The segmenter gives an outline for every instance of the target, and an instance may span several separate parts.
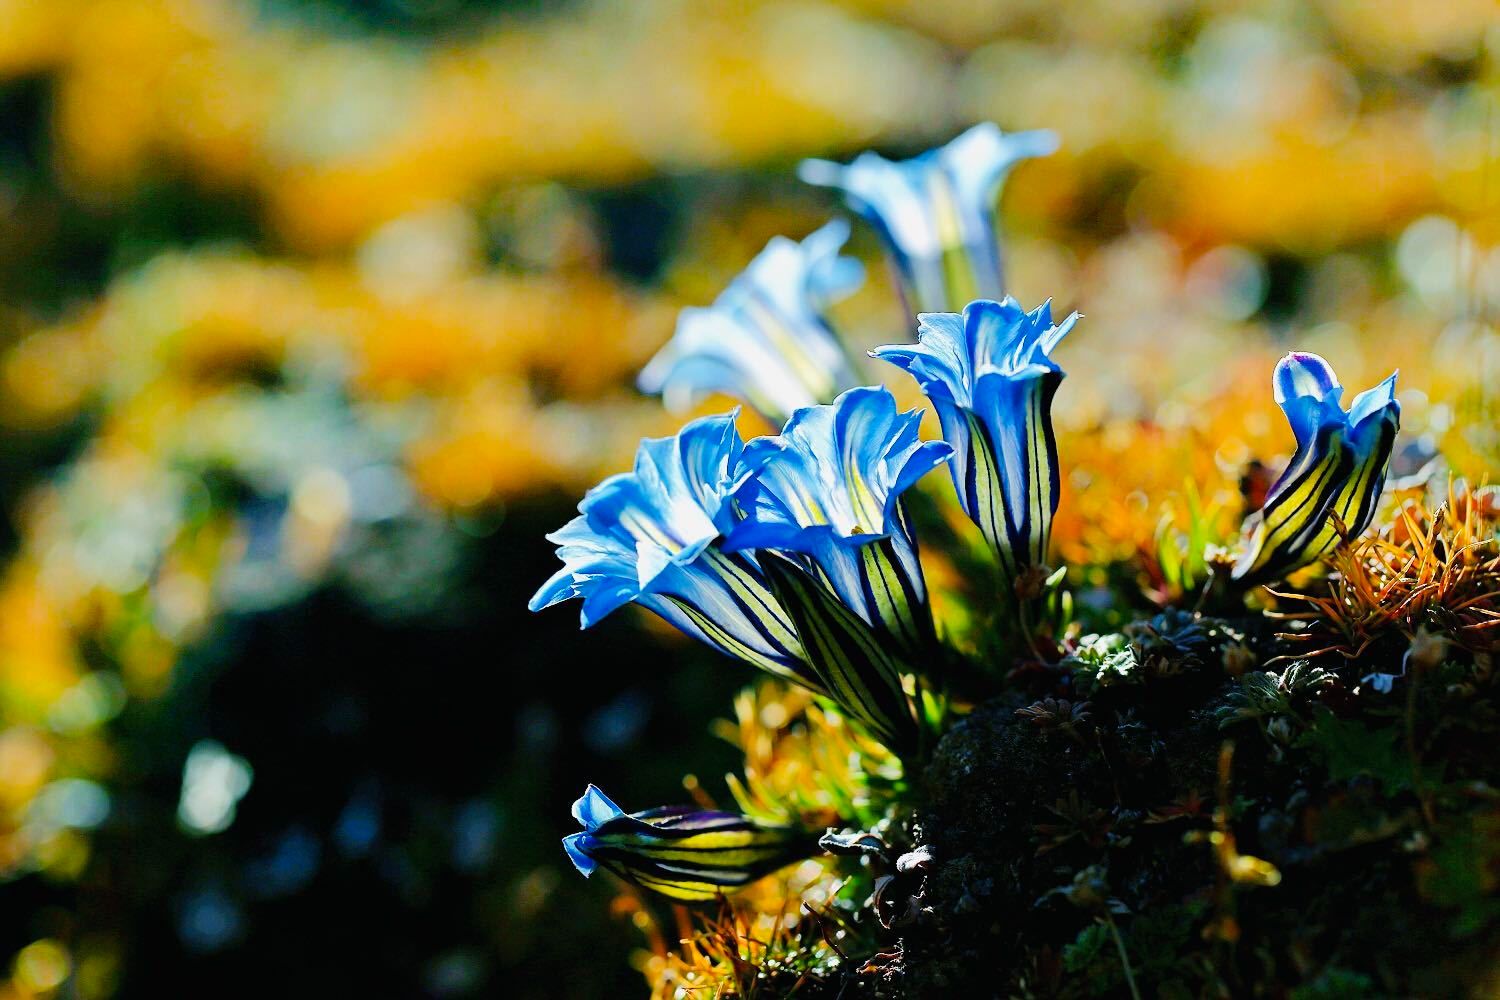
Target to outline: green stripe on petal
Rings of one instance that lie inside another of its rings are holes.
[[[996,555],[1003,577],[1008,580],[1014,579],[1018,571],[1017,560],[1012,549],[1006,516],[1002,475],[991,439],[981,419],[972,411],[963,411],[970,426],[970,451],[966,489],[973,518]]]
[[[713,642],[728,654],[775,675],[809,689],[818,694],[827,695],[819,678],[814,674],[796,669],[796,665],[788,665],[763,655],[714,621],[693,605],[679,598],[668,596],[664,598],[673,604]]]
[[[1046,563],[1050,538],[1050,529],[1055,503],[1052,493],[1051,470],[1056,467],[1056,457],[1048,447],[1049,423],[1043,396],[1048,394],[1043,380],[1038,380],[1036,386],[1031,390],[1028,411],[1028,472],[1029,480],[1027,494],[1029,503],[1028,522],[1031,529],[1028,534],[1029,556],[1032,565],[1042,565]]]
[[[894,545],[887,539],[860,548],[860,570],[868,608],[874,623],[884,627],[908,657],[918,658],[935,647],[936,637],[931,615],[914,580],[909,577],[896,556]]]
[[[631,814],[624,813],[593,786],[574,806],[574,814],[584,825],[584,831],[564,838],[563,845],[571,860],[586,877],[600,866],[643,888],[685,902],[709,901],[745,886],[782,867],[816,853],[815,837],[809,831],[789,826],[761,824],[741,815],[681,807],[657,808]]]
[[[1399,427],[1400,407],[1394,397],[1394,377],[1359,396],[1347,414],[1337,403],[1341,389],[1330,367],[1314,355],[1292,353],[1279,362],[1274,380],[1278,400],[1295,432],[1299,446],[1280,479],[1274,485],[1262,509],[1246,521],[1249,537],[1245,551],[1233,570],[1233,578],[1245,583],[1265,582],[1313,562],[1334,548],[1342,537],[1360,535],[1372,520],[1384,485],[1387,466]]]
[[[902,665],[887,639],[843,605],[831,591],[796,563],[775,553],[762,553],[762,565],[781,602],[793,618],[812,669],[820,676],[831,700],[894,750],[909,749],[915,745],[916,725],[912,705],[902,686]]]

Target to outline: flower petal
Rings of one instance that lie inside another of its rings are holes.
[[[873,630],[795,562],[776,553],[764,553],[761,562],[780,600],[792,615],[812,667],[819,674],[834,701],[886,745],[899,752],[914,745],[916,730],[912,707],[902,688],[901,665]]]
[[[570,834],[561,839],[565,851],[579,873],[586,877],[590,877],[597,868],[597,864],[588,850],[592,840],[587,832]]]
[[[585,830],[591,831],[611,820],[625,813],[596,786],[589,784],[582,796],[574,802],[571,811],[574,819],[584,826]]]
[[[685,902],[708,901],[740,888],[789,863],[810,855],[816,848],[810,834],[792,827],[762,825],[735,814],[682,807],[662,807],[631,814],[619,812],[581,832],[562,839],[565,850],[580,872],[588,877],[601,865],[630,882],[667,897]],[[609,801],[591,785],[584,798],[593,793],[605,803]]]
[[[829,305],[853,291],[863,280],[862,264],[837,254],[848,236],[848,223],[836,219],[800,242],[775,237],[709,307],[683,309],[674,336],[641,372],[638,383],[642,391],[662,394],[669,408],[682,409],[715,391],[737,396],[778,426],[795,408],[826,401],[858,380],[846,353],[822,313]]]
[[[570,598],[581,598],[580,622],[587,629],[626,603],[639,603],[691,637],[781,677],[819,687],[803,660],[802,650],[786,612],[778,606],[753,559],[722,552],[720,543],[739,518],[730,497],[742,471],[742,447],[733,412],[692,421],[676,436],[642,441],[633,472],[610,477],[588,492],[579,506],[581,514],[552,535],[564,564],[533,596],[529,605],[535,611]],[[754,470],[761,459],[753,457],[743,464]]]
[[[919,318],[918,345],[881,347],[870,353],[908,370],[935,406],[951,453],[949,468],[961,506],[989,542],[1006,577],[1013,580],[1024,567],[1046,562],[1052,519],[1057,510],[1060,480],[1056,443],[1051,420],[1052,399],[1064,375],[1049,353],[1076,324],[1076,312],[1059,324],[1052,324],[1050,301],[1027,313],[1014,299],[972,301],[961,313],[923,313]]]
[[[1377,386],[1358,395],[1347,415],[1338,403],[1343,390],[1332,367],[1316,354],[1293,352],[1280,359],[1273,377],[1274,394],[1294,432],[1298,447],[1284,472],[1271,487],[1261,508],[1245,521],[1246,546],[1231,575],[1248,584],[1276,578],[1320,558],[1346,535],[1351,538],[1363,532],[1373,518],[1384,486],[1388,463],[1400,422],[1400,407],[1394,396],[1395,374]]]
[[[1048,154],[1056,148],[1056,138],[1051,132],[1004,133],[990,122],[969,129],[945,145],[904,161],[891,161],[872,152],[862,153],[846,166],[822,160],[804,161],[798,175],[807,183],[841,189],[847,203],[876,229],[901,281],[903,296],[913,312],[955,310],[975,298],[998,298],[1004,293],[1000,256],[995,230],[995,206],[1005,177],[1018,160]]]

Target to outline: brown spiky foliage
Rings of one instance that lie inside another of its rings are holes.
[[[1349,659],[1359,658],[1378,641],[1398,634],[1413,642],[1420,635],[1436,634],[1472,652],[1492,652],[1500,643],[1500,488],[1469,489],[1461,484],[1450,484],[1446,499],[1433,505],[1417,500],[1406,501],[1380,532],[1340,545],[1330,557],[1331,572],[1324,592],[1274,593],[1280,600],[1304,607],[1274,614],[1282,620],[1313,619],[1311,630],[1280,635],[1283,640],[1304,645],[1295,653],[1299,659],[1337,654]]]
[[[696,914],[681,906],[675,907],[678,940],[673,948],[638,898],[622,896],[622,903],[647,930],[653,947],[636,959],[651,985],[653,1000],[732,998],[739,1000],[819,995],[834,979],[845,956],[840,946],[855,934],[842,911],[832,903],[844,883],[821,862],[813,860],[763,883],[743,897],[722,899],[716,913]]]

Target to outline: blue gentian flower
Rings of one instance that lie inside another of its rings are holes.
[[[662,394],[667,407],[677,410],[689,407],[710,393],[723,393],[743,400],[778,428],[797,408],[831,400],[839,391],[857,384],[857,377],[844,348],[824,317],[824,308],[855,290],[863,280],[862,264],[837,253],[849,236],[848,222],[835,219],[800,242],[777,236],[708,308],[682,309],[674,336],[643,370],[637,383],[644,392]]]
[[[808,833],[794,828],[763,825],[736,814],[683,807],[663,807],[627,814],[591,784],[573,806],[572,813],[585,829],[562,839],[564,848],[578,871],[588,878],[601,865],[634,884],[676,900],[702,903],[739,889],[788,864],[817,853],[814,841]]]
[[[927,629],[917,623],[927,614],[925,585],[917,553],[917,542],[901,500],[903,493],[928,472],[947,461],[952,451],[946,443],[920,441],[921,411],[900,412],[888,389],[864,387],[847,390],[829,404],[798,409],[779,436],[757,438],[746,446],[742,461],[745,469],[734,497],[745,519],[734,527],[725,544],[731,550],[766,549],[806,555],[842,602],[871,625],[885,629],[910,652],[918,652]]]
[[[1002,185],[1011,168],[1020,160],[1049,154],[1057,149],[1057,136],[1048,130],[1006,134],[990,122],[973,127],[943,146],[904,161],[891,161],[867,151],[846,166],[820,159],[803,162],[798,175],[808,183],[842,189],[848,204],[876,227],[894,264],[910,312],[955,311],[976,298],[1000,299],[1005,291],[994,214]]]
[[[1312,562],[1334,547],[1342,535],[1353,538],[1365,530],[1373,518],[1384,486],[1389,460],[1400,422],[1400,404],[1395,398],[1396,373],[1355,397],[1347,413],[1340,404],[1343,389],[1330,365],[1316,354],[1292,352],[1278,361],[1273,380],[1275,400],[1284,412],[1296,438],[1296,450],[1288,466],[1269,491],[1261,509],[1247,519],[1248,545],[1232,571],[1234,580],[1257,582],[1276,578]]]
[[[791,621],[775,599],[753,556],[725,552],[718,544],[738,520],[730,498],[735,477],[745,475],[743,447],[733,413],[694,420],[673,437],[644,440],[639,447],[633,472],[612,476],[588,492],[579,505],[580,515],[549,537],[565,565],[540,588],[529,604],[533,612],[570,598],[582,598],[581,625],[588,628],[624,604],[633,602],[648,608],[685,633],[738,658],[822,693],[821,684],[807,667]]]
[[[788,612],[802,638],[809,665],[841,712],[861,724],[869,733],[898,755],[920,751],[922,735],[917,707],[905,682],[914,670],[888,631],[876,628],[840,601],[816,569],[804,558],[767,550],[758,556],[776,595]]]
[[[1000,301],[974,301],[958,313],[926,313],[919,316],[918,344],[879,347],[870,354],[909,371],[936,408],[945,438],[954,451],[950,468],[960,504],[994,549],[1005,577],[1014,582],[1026,566],[1044,566],[1059,493],[1058,457],[1051,416],[1052,397],[1065,374],[1049,355],[1078,319],[1076,312],[1054,325],[1049,301],[1028,313],[1011,298]]]
[[[931,659],[935,638],[915,537],[901,498],[904,492],[951,454],[947,444],[919,440],[920,411],[899,413],[893,396],[884,388],[854,388],[830,404],[798,409],[779,436],[755,439],[744,448],[745,472],[734,496],[744,518],[727,538],[726,549],[755,549],[775,591],[795,623],[811,667],[835,701],[896,751],[911,747],[914,715],[901,679],[911,663]]]

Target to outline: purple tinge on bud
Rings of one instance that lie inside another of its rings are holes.
[[[627,815],[600,790],[591,784],[573,806],[573,815],[585,829],[562,839],[564,849],[579,872],[588,877],[601,866],[638,886],[679,901],[702,902],[739,889],[785,865],[816,853],[815,841],[808,833],[794,828],[763,825],[736,814],[685,807],[661,807]]]

